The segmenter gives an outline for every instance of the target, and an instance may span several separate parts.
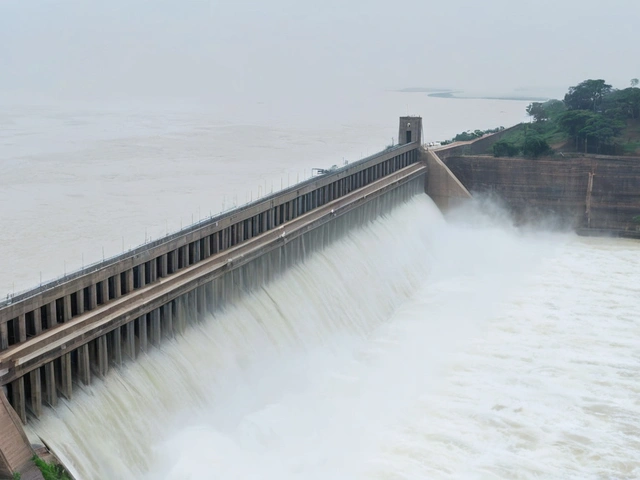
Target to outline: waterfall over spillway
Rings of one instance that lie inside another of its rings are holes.
[[[417,195],[393,208],[383,201],[323,227],[293,248],[299,261],[277,274],[278,254],[273,253],[257,271],[271,271],[270,282],[235,291],[234,300],[212,314],[189,323],[183,334],[108,375],[30,426],[77,472],[78,478],[257,479],[294,479],[553,478],[636,477],[640,467],[634,455],[640,438],[637,377],[640,371],[633,361],[640,325],[637,321],[640,246],[633,242],[576,238],[572,235],[528,231],[512,227],[484,205],[463,209],[446,222],[427,196]],[[242,285],[248,269],[230,285]],[[605,285],[601,271],[611,272]]]
[[[33,429],[75,468],[81,478],[141,478],[168,461],[161,471],[170,471],[170,463],[179,461],[180,451],[171,460],[161,453],[164,444],[184,435],[183,428],[206,428],[221,435],[241,429],[247,434],[261,436],[267,432],[250,434],[252,415],[304,389],[307,382],[314,384],[320,378],[313,378],[320,365],[330,370],[389,318],[423,281],[430,265],[429,232],[444,220],[427,196],[419,195],[389,214],[401,191],[375,201],[311,233],[305,241],[291,247],[286,256],[294,254],[303,259],[271,281],[246,293],[232,292],[227,279],[222,288],[235,300],[212,315],[191,324],[181,336],[120,369],[111,371],[106,379],[86,388],[71,401],[72,409],[64,402],[43,420],[34,424]],[[281,253],[268,254],[260,274],[279,268]],[[314,244],[325,244],[327,235],[343,237],[332,245],[306,255],[300,250],[314,250]],[[252,283],[246,279],[249,271],[256,275],[257,267],[250,266],[241,274],[227,275],[236,283]],[[407,196],[423,187],[420,181],[403,188]],[[362,227],[355,225],[384,212],[388,214]],[[208,458],[215,452],[207,452],[203,458]],[[196,433],[185,438],[199,438]]]

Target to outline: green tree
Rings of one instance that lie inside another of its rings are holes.
[[[520,150],[518,146],[513,143],[503,140],[501,140],[495,143],[494,143],[492,147],[494,156],[497,157],[502,157],[507,156],[512,157],[518,154]]]
[[[544,104],[540,102],[532,102],[526,109],[526,111],[529,116],[533,117],[535,122],[540,122],[548,119],[548,115],[544,107]]]
[[[566,109],[565,105],[561,100],[552,99],[543,103],[543,107],[549,119],[554,119],[564,112]]]
[[[528,135],[525,139],[523,145],[522,150],[524,154],[528,156],[537,157],[546,153],[550,153],[551,149],[545,139],[538,135]]]
[[[640,82],[640,80],[637,78],[632,78],[630,82],[631,87],[634,88],[638,86]]]
[[[469,141],[473,140],[477,138],[471,131],[468,131],[457,134],[453,139],[454,142],[463,141]]]
[[[585,127],[588,120],[594,117],[593,112],[582,110],[569,110],[562,114],[558,119],[558,124],[561,129],[571,137],[577,137],[581,129]]]
[[[588,152],[589,142],[591,142],[592,147],[596,148],[599,154],[603,146],[610,145],[614,137],[621,132],[625,125],[623,122],[601,115],[597,115],[587,120],[587,121],[583,128],[578,132],[585,140],[585,153]]]
[[[626,89],[614,91],[606,97],[603,103],[603,107],[604,113],[609,117],[616,118],[623,120],[629,118],[633,119],[640,118],[640,89],[636,88],[626,88]]]
[[[589,120],[596,116],[594,113],[586,110],[568,110],[558,117],[558,127],[574,140],[575,148],[578,149],[579,140],[584,138],[581,132],[586,126]]]
[[[601,103],[603,98],[612,91],[612,86],[608,84],[602,79],[594,80],[590,79],[582,82],[576,86],[570,87],[568,92],[564,98],[564,102],[569,110],[591,110],[596,112]]]

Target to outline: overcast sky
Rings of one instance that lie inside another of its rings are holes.
[[[310,91],[332,94],[360,89],[393,89],[407,87],[452,88],[479,91],[510,91],[519,87],[557,87],[562,91],[586,78],[604,78],[617,87],[626,87],[631,78],[640,76],[640,36],[634,28],[640,18],[640,0],[539,0],[524,2],[513,0],[327,0],[312,2],[301,0],[239,1],[177,0],[0,0],[0,92],[24,91],[58,95],[121,96],[204,96],[218,91],[230,95],[303,95]]]

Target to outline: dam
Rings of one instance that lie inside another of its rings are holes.
[[[125,358],[132,359],[185,329],[188,319],[215,310],[229,301],[236,283],[244,291],[264,282],[305,255],[306,237],[323,224],[339,221],[346,214],[388,195],[409,198],[418,192],[433,191],[434,198],[446,198],[442,192],[457,189],[468,195],[454,179],[453,188],[445,184],[446,171],[439,182],[426,183],[427,170],[447,169],[426,157],[421,145],[422,127],[421,117],[401,117],[399,129],[399,144],[379,153],[342,167],[323,171],[321,175],[222,215],[208,219],[185,230],[147,244],[120,256],[17,295],[12,295],[0,304],[0,382],[15,413],[24,425],[30,417],[40,418],[46,406],[56,407],[59,396],[71,400],[76,384],[90,386],[94,377],[105,378],[111,368],[120,366]],[[256,268],[252,262],[264,256],[273,256],[275,251],[278,259]],[[19,460],[5,461],[15,468],[26,458],[23,452]]]
[[[222,231],[248,219],[235,210],[184,233],[185,239],[167,238],[151,244],[178,242],[151,257],[136,251],[120,273],[120,295],[115,299],[116,270],[98,273],[96,286],[106,280],[106,295],[79,313],[78,294],[73,297],[70,320],[34,332],[35,305],[40,307],[40,320],[47,319],[47,306],[56,301],[56,315],[64,312],[65,297],[81,290],[85,300],[95,291],[82,282],[59,292],[8,314],[12,343],[2,351],[4,384],[11,402],[1,438],[14,447],[6,425],[40,434],[78,478],[205,478],[213,473],[228,478],[365,478],[400,475],[406,478],[444,478],[474,470],[509,479],[517,474],[572,477],[578,467],[581,478],[609,472],[633,477],[633,441],[619,438],[621,430],[633,437],[633,389],[627,382],[637,368],[628,361],[634,350],[638,246],[630,242],[581,240],[571,235],[517,232],[487,216],[488,205],[471,203],[445,222],[438,211],[460,203],[468,187],[478,187],[464,174],[459,180],[437,169],[447,152],[423,152],[417,139],[314,178],[283,193],[291,201],[327,186],[339,195],[311,208],[275,226],[277,195],[267,199],[240,237]],[[335,183],[351,173],[391,160],[400,167],[369,181],[347,191]],[[215,234],[232,239],[222,245],[190,245]],[[39,367],[41,404],[32,387],[34,363],[49,362]],[[585,203],[578,204],[579,187],[572,199],[572,215],[584,214]],[[603,288],[596,272],[609,271],[611,288]],[[169,274],[170,253],[186,264]],[[47,398],[47,368],[53,372],[51,396]],[[29,455],[0,444],[3,454]],[[27,341],[18,340],[23,314]],[[576,396],[574,384],[586,384],[584,393]],[[128,275],[133,275],[133,290],[125,291]],[[262,220],[273,226],[258,234]],[[164,254],[167,258],[167,276],[162,276]],[[31,298],[15,296],[14,306]],[[401,124],[400,141],[408,140]],[[489,458],[495,448],[501,460]]]

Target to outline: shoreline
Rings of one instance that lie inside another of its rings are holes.
[[[552,97],[533,94],[532,95],[514,94],[489,94],[485,95],[479,94],[472,94],[464,95],[464,90],[442,89],[415,87],[399,89],[393,91],[400,93],[420,93],[432,98],[440,98],[464,100],[494,100],[517,101],[542,102],[548,101]]]

